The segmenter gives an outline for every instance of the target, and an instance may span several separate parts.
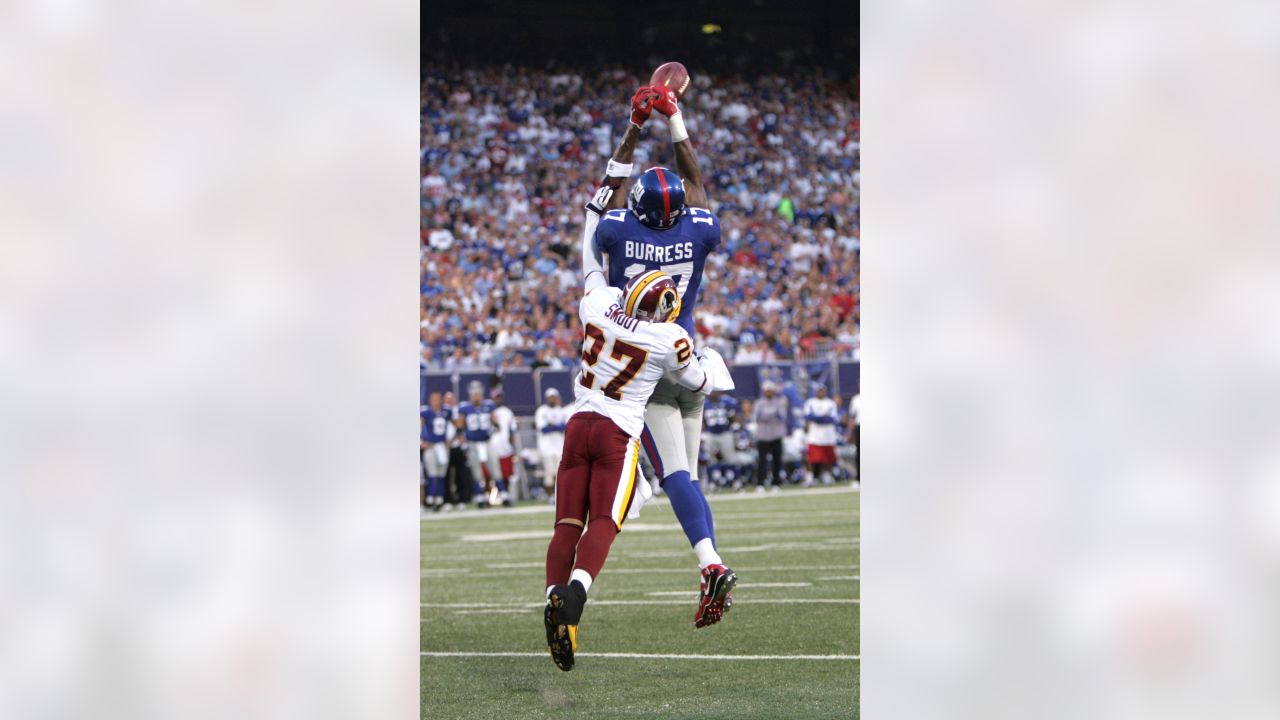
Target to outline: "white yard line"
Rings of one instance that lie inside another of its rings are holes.
[[[469,534],[462,535],[456,540],[443,542],[450,543],[498,542],[504,541],[528,539],[550,538],[552,534],[552,529],[542,529],[540,530],[504,532]],[[632,533],[659,532],[673,532],[680,531],[681,527],[678,523],[646,523],[636,521],[624,524],[625,530]]]
[[[819,580],[829,581],[833,580],[844,581],[860,581],[860,575],[850,575],[848,576],[825,576],[816,578]]]
[[[735,586],[739,588],[777,587],[807,587],[813,584],[809,582],[779,582],[749,583],[740,583]]]
[[[727,556],[731,556],[736,553],[746,553],[765,552],[777,550],[811,550],[818,549],[830,551],[834,551],[839,549],[823,543],[777,543],[773,544],[744,547],[720,546],[719,550]]]
[[[779,493],[746,493],[736,494],[718,493],[707,496],[708,501],[713,504],[724,502],[761,500],[834,494],[855,494],[859,492],[859,488],[843,487],[834,488],[790,488]],[[421,518],[421,522],[435,522],[482,517],[496,518],[518,515],[550,513],[555,509],[549,505],[533,505],[513,508],[478,510],[472,508],[444,513],[431,513]],[[669,502],[662,496],[646,503],[646,507],[668,506]]]
[[[454,610],[452,614],[459,615],[482,614],[494,614],[523,615],[527,615],[527,609],[521,608],[489,608],[487,609],[463,610]]]
[[[741,575],[759,572],[800,571],[825,571],[858,570],[859,565],[825,565],[823,566],[767,566],[749,567],[735,566],[735,570]],[[524,574],[515,571],[527,571],[531,574],[543,570],[545,566],[545,561],[527,563],[511,563],[489,565],[492,567],[504,569],[506,571],[474,572],[469,574],[469,578],[479,578],[502,577],[514,574]],[[698,572],[691,562],[689,567],[677,568],[672,567],[654,568],[611,568],[606,572],[611,575],[618,574],[639,574],[672,573],[687,574],[696,577]],[[855,576],[839,576],[835,579],[842,579]],[[427,576],[428,570],[424,570],[422,575]]]
[[[738,583],[735,588],[787,587],[811,587],[813,583],[805,582],[782,582],[778,583]],[[696,597],[699,593],[695,590],[682,590],[680,591],[659,591],[647,592],[646,595],[651,596],[692,596]]]
[[[702,660],[734,660],[757,661],[797,660],[832,661],[860,661],[860,655],[714,655],[692,654],[606,653],[575,653],[575,658],[642,659]],[[544,652],[443,652],[423,651],[419,654],[424,657],[522,657],[546,659],[549,654]]]
[[[771,599],[759,598],[738,598],[738,603],[743,605],[752,604],[860,604],[860,600],[843,598],[775,598]],[[523,608],[532,609],[545,607],[545,602],[533,603],[420,603],[420,608],[446,609],[489,608]],[[635,606],[658,605],[687,605],[687,600],[591,600],[591,606]]]

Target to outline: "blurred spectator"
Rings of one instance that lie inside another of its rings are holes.
[[[763,385],[763,396],[754,403],[752,415],[756,427],[755,434],[758,455],[757,470],[757,492],[763,492],[771,478],[773,490],[778,490],[782,482],[782,440],[787,434],[787,424],[788,402],[786,398],[777,394],[775,383],[766,381]],[[766,472],[766,456],[771,459],[771,472]]]

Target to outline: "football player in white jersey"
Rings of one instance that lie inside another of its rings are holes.
[[[575,383],[575,402],[566,429],[562,460],[556,478],[556,521],[547,553],[544,623],[551,657],[561,671],[573,668],[577,629],[591,584],[601,570],[611,546],[631,508],[639,476],[637,464],[647,401],[664,376],[704,396],[716,386],[717,371],[705,371],[702,358],[695,358],[688,332],[673,322],[681,306],[676,284],[663,272],[655,270],[637,275],[621,290],[607,285],[602,274],[594,270],[585,277],[587,290],[578,310],[584,331],[580,371]],[[736,579],[725,576],[715,591],[727,594]]]
[[[571,409],[561,403],[561,397],[557,388],[551,387],[544,392],[545,403],[536,410],[534,421],[538,436],[538,451],[541,462],[543,475],[543,490],[550,499],[554,490],[555,477],[561,461],[564,442],[564,433]]]
[[[828,397],[825,385],[821,383],[816,383],[816,397],[807,399],[803,407],[807,445],[807,460],[809,467],[809,475],[806,481],[820,480],[825,485],[832,484],[831,470],[837,462],[836,448],[837,436],[838,408],[834,400]]]
[[[496,463],[498,470],[500,495],[496,498],[504,506],[509,507],[513,504],[507,491],[515,477],[515,465],[514,461],[515,449],[514,442],[517,424],[513,411],[504,404],[504,394],[501,387],[494,387],[489,394],[494,404],[492,415],[493,423],[493,430],[489,440],[489,456],[492,464]],[[490,504],[496,499],[491,495]]]

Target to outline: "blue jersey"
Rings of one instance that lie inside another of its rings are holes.
[[[450,410],[443,407],[440,412],[433,411],[428,405],[420,411],[423,422],[421,430],[421,440],[430,443],[436,443],[445,442],[447,438],[447,428],[452,419],[452,414]]]
[[[693,315],[706,258],[720,243],[720,223],[714,214],[704,208],[686,208],[685,213],[671,229],[656,230],[645,227],[629,209],[610,210],[599,222],[594,237],[597,249],[608,254],[608,283],[622,289],[630,277],[651,270],[660,270],[672,277],[681,296],[682,308],[676,322],[692,335],[694,331]]]
[[[464,426],[464,436],[467,441],[488,441],[492,432],[492,414],[497,405],[491,400],[483,400],[478,406],[468,402],[463,402],[458,405],[456,413],[463,418]]]
[[[739,410],[738,400],[726,395],[715,401],[708,399],[704,408],[703,416],[706,424],[706,431],[710,434],[718,434],[730,431],[732,422]]]

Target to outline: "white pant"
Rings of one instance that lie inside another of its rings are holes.
[[[644,437],[642,443],[647,450],[656,449],[658,457],[656,461],[649,457],[661,479],[679,471],[688,471],[692,480],[697,477],[699,447],[701,438],[702,416],[705,396],[663,378],[657,385],[646,408]]]
[[[708,457],[708,463],[713,464],[719,463],[730,464],[735,462],[736,449],[735,444],[735,435],[731,432],[706,434]]]
[[[543,473],[543,486],[546,488],[553,488],[562,456],[561,452],[556,453],[544,453],[540,455]]]
[[[428,478],[443,477],[446,475],[448,466],[448,450],[445,443],[431,443],[423,452],[424,461],[426,472]]]
[[[485,474],[482,468],[487,468],[489,481],[496,480],[502,478],[501,468],[498,459],[495,454],[490,451],[487,441],[468,441],[467,454],[469,466],[474,480],[485,485]]]

